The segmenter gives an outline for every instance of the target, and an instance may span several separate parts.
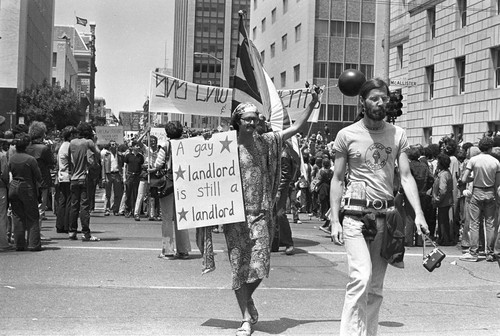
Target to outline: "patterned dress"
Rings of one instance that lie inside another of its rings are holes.
[[[268,132],[262,135],[254,135],[255,146],[249,149],[239,144],[239,157],[246,216],[246,222],[225,225],[224,229],[232,271],[232,286],[233,290],[239,289],[243,283],[251,283],[268,276],[270,268],[270,245],[272,241],[275,223],[273,210],[280,174],[280,156],[282,149],[282,139],[279,133]]]

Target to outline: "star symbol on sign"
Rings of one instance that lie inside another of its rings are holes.
[[[222,148],[220,153],[221,153],[225,150],[223,149],[227,149],[228,152],[230,152],[230,150],[229,145],[233,142],[232,140],[228,140],[228,136],[226,136],[226,139],[222,141],[219,142],[222,144]]]
[[[179,169],[175,172],[177,176],[176,175],[176,180],[180,178],[180,176],[183,180],[184,178],[184,172],[187,170],[182,170],[181,166],[179,164]]]
[[[186,214],[187,216],[188,211],[185,211],[183,207],[181,212],[178,212],[179,216],[179,222],[183,219],[187,221]]]

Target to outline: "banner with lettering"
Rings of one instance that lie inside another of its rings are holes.
[[[172,166],[174,185],[174,194],[177,224],[179,229],[186,229],[241,222],[245,220],[245,213],[239,164],[236,131],[214,133],[211,138],[206,140],[202,137],[196,137],[171,141],[172,147]]]
[[[96,126],[95,128],[97,139],[97,144],[104,145],[108,144],[112,140],[119,144],[124,144],[124,130],[122,126]]]
[[[231,106],[232,90],[228,88],[223,88],[192,83],[163,74],[157,73],[152,73],[150,87],[150,93],[149,112],[162,112],[171,113],[190,114],[214,116],[227,117],[231,117]]]
[[[149,111],[155,113],[159,112],[227,117],[231,117],[231,100],[233,92],[232,88],[224,88],[197,84],[178,79],[167,75],[154,72],[151,76],[149,106]],[[292,120],[297,119],[298,114],[302,113],[312,99],[310,94],[306,88],[290,89],[277,90],[280,97]],[[318,103],[317,109],[319,114],[319,107],[320,103]]]

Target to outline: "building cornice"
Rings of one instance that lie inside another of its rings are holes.
[[[408,11],[410,15],[411,16],[415,15],[424,11],[440,3],[444,2],[444,0],[410,0],[408,3]]]

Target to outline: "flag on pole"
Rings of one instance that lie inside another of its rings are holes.
[[[291,121],[287,111],[270,77],[264,69],[261,61],[259,52],[247,35],[246,30],[243,24],[243,14],[240,10],[239,31],[239,43],[236,61],[236,74],[234,78],[233,99],[233,110],[240,102],[250,102],[257,106],[258,110],[266,116],[266,119],[270,121],[273,131],[280,131],[291,126]],[[302,163],[300,149],[298,140],[295,136],[288,140],[291,151],[291,155],[298,164]]]
[[[88,22],[88,20],[80,17],[76,16],[76,23],[80,25],[86,26]]]

